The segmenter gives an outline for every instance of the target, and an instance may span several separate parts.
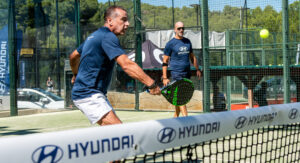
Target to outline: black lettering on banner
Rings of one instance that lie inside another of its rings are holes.
[[[134,138],[132,134],[131,136],[131,148],[135,147],[134,146]],[[129,146],[128,148],[130,148]]]
[[[200,126],[199,135],[206,133],[205,132],[205,125],[203,124],[198,125]]]
[[[212,125],[212,132],[217,132],[218,130],[218,122],[214,122]]]
[[[292,108],[294,109],[291,109],[288,115],[289,119],[296,119],[298,116],[298,110],[296,108]]]
[[[178,132],[179,134],[178,138],[181,139],[185,138],[186,137],[193,137],[204,134],[210,134],[215,132],[219,132],[220,128],[220,122],[217,121],[217,122],[208,123],[204,124],[200,124],[196,125],[188,126],[182,128],[178,128]]]
[[[196,128],[194,125],[193,129],[192,136],[197,136],[198,130],[199,129],[197,124]]]
[[[182,135],[182,138],[185,138],[185,128],[179,128],[179,138],[180,140]],[[182,129],[183,129],[183,130],[182,131]]]
[[[249,118],[248,125],[251,125],[255,123],[256,121],[256,116],[253,116]]]
[[[112,149],[113,151],[121,149],[120,148],[120,139],[118,137],[114,137],[113,139],[112,137]]]
[[[69,155],[69,159],[73,158],[72,157],[72,153],[76,153],[75,154],[77,158],[79,157],[78,150],[78,145],[76,142],[74,149],[72,149],[71,145],[68,145],[68,149],[69,153],[68,151]]]
[[[85,157],[88,155],[95,155],[101,153],[114,151],[119,150],[126,148],[133,148],[134,138],[134,136],[132,135],[126,135],[126,136],[101,139],[93,141],[88,141],[84,142],[76,143],[72,145],[69,144],[68,147],[68,153],[69,159],[76,158],[80,157],[79,156],[79,155]]]
[[[102,149],[102,153],[106,152],[105,151],[105,141],[107,145],[107,146],[106,150],[107,148],[107,152],[110,152],[110,140],[108,139],[103,139],[101,142]]]
[[[86,142],[85,144],[79,143],[81,148],[82,148],[83,152],[83,155],[86,156],[86,151],[88,147],[88,144],[90,143]]]
[[[130,148],[130,141],[129,136],[123,136],[122,139],[122,148],[123,150],[126,144],[127,148]]]
[[[188,136],[189,138],[190,136],[191,129],[195,126],[191,126],[187,127],[183,127],[186,128]]]
[[[206,134],[210,133],[211,131],[211,123],[207,123],[206,126]]]
[[[97,143],[96,146],[95,144],[96,148],[94,146],[94,145],[93,141],[90,141],[91,145],[90,144],[91,148],[91,153],[92,155],[97,154],[100,152],[100,144],[98,139],[96,142]],[[97,149],[95,151],[94,148]]]

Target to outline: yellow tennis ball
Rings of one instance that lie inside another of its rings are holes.
[[[262,29],[260,32],[260,37],[264,39],[268,37],[269,35],[269,31],[266,29]]]

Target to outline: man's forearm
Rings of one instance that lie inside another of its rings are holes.
[[[133,62],[132,64],[125,67],[123,69],[125,72],[126,73],[131,77],[138,80],[147,86],[148,86],[152,85],[155,81],[142,70],[137,64]]]
[[[165,79],[167,78],[167,66],[163,66],[162,69],[163,73],[162,71],[163,75],[162,77]]]
[[[74,50],[70,56],[70,66],[73,73],[75,75],[78,73],[78,69],[80,60],[80,55],[77,51],[76,49],[75,52]]]
[[[193,64],[197,71],[198,69],[199,71],[199,66],[197,60],[197,58],[195,56],[193,59]]]

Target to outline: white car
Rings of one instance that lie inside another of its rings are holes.
[[[29,108],[30,109],[63,109],[64,107],[64,99],[58,96],[53,93],[49,92],[39,88],[21,88],[23,89],[18,89],[18,95],[17,104],[19,109]]]

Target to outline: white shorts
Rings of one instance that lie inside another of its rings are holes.
[[[94,124],[96,123],[103,118],[103,116],[107,114],[110,111],[114,109],[112,107],[106,96],[100,93],[96,93],[98,94],[95,94],[90,97],[84,98],[85,99],[73,100],[73,101],[76,107],[82,111],[87,117],[89,119],[90,123]]]

